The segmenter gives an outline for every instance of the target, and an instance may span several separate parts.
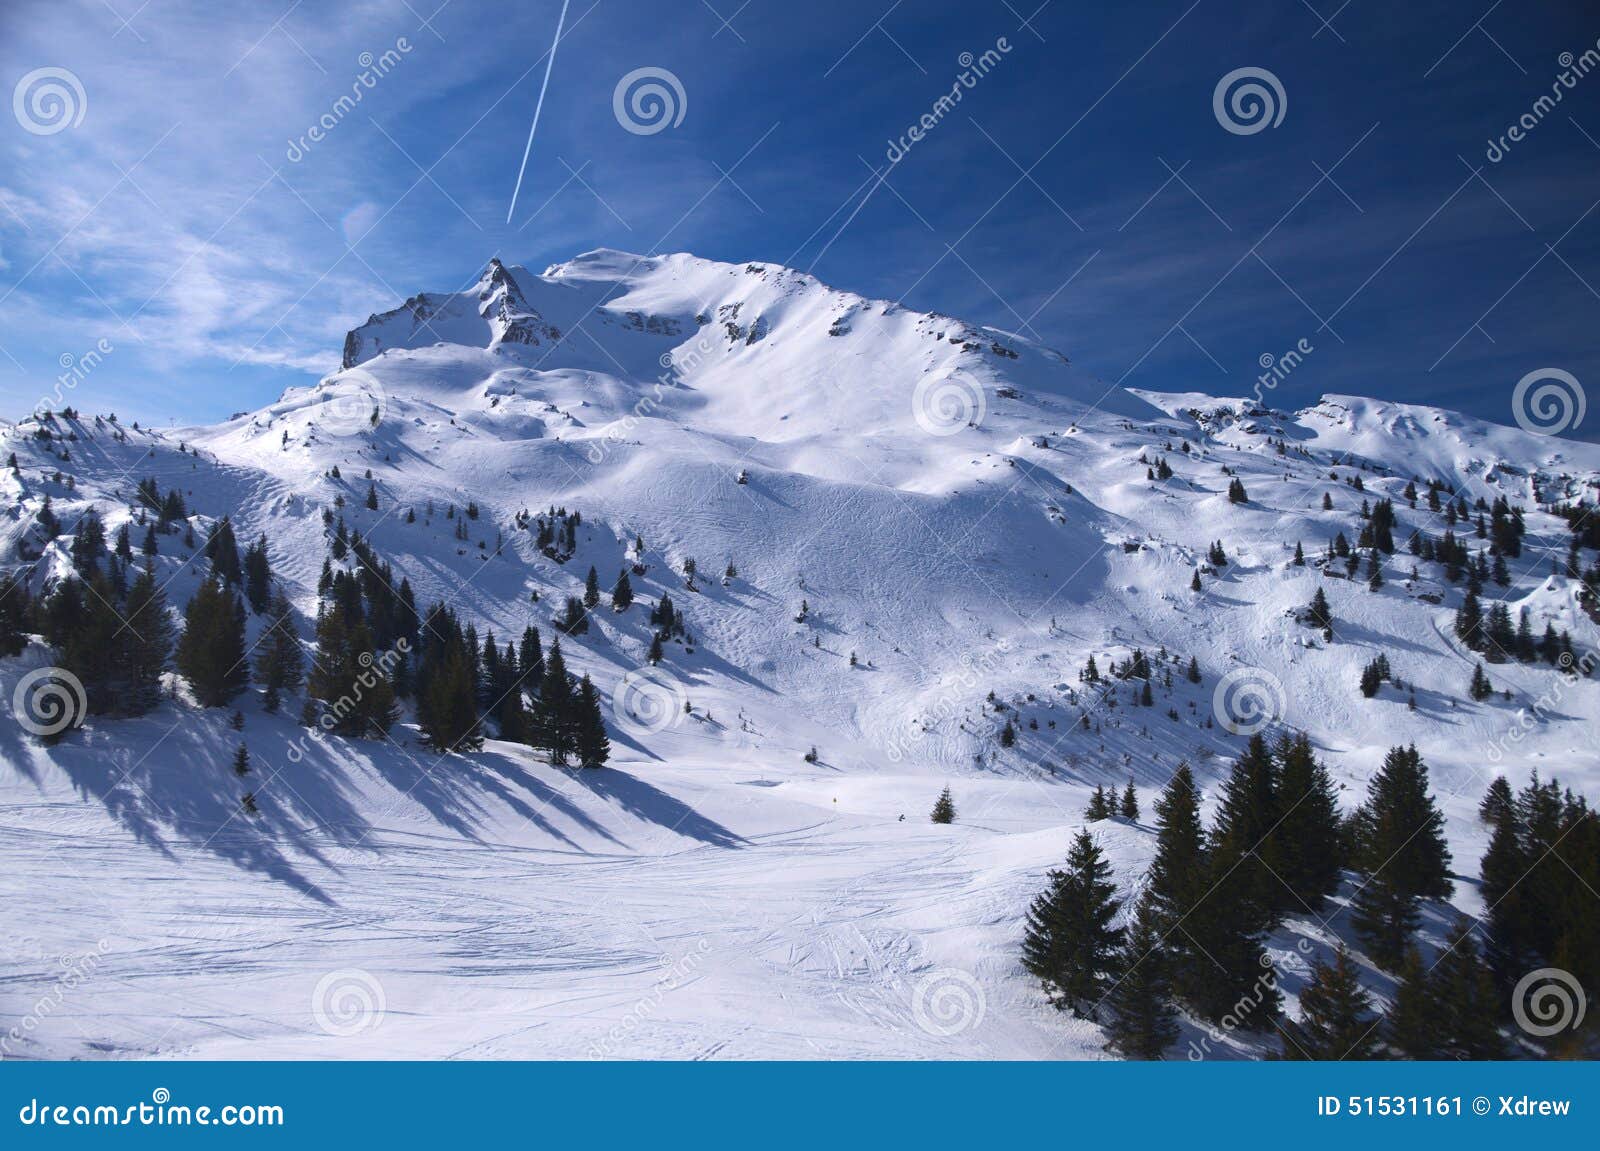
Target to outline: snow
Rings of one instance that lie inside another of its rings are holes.
[[[1362,497],[1395,498],[1401,541],[1429,515],[1399,497],[1413,474],[1528,506],[1528,550],[1504,598],[1591,648],[1600,640],[1569,579],[1548,574],[1567,532],[1529,497],[1535,473],[1547,498],[1595,498],[1600,449],[1411,405],[1333,395],[1303,412],[1275,412],[1240,399],[1117,390],[1025,338],[840,292],[790,269],[596,250],[539,274],[495,264],[465,293],[428,293],[352,332],[348,369],[220,426],[125,433],[86,414],[63,464],[21,423],[0,428],[23,473],[0,475],[0,548],[11,557],[46,492],[65,526],[96,505],[115,534],[141,476],[184,489],[197,529],[230,514],[242,544],[265,532],[277,574],[308,621],[325,548],[321,510],[343,495],[343,515],[427,602],[446,600],[501,643],[548,619],[593,564],[608,588],[638,534],[649,548],[630,612],[598,611],[588,636],[562,642],[572,671],[592,674],[608,705],[649,646],[646,605],[670,592],[696,643],[668,646],[669,727],[634,734],[613,723],[613,765],[587,773],[553,768],[526,748],[491,741],[479,755],[436,757],[404,723],[389,742],[320,740],[246,696],[244,731],[177,701],[137,720],[96,719],[51,748],[0,728],[0,905],[11,946],[0,954],[0,1035],[34,1021],[4,1053],[30,1057],[1105,1058],[1100,1029],[1051,1010],[1016,960],[1025,907],[1066,852],[1093,787],[1136,779],[1145,813],[1180,758],[1212,789],[1244,742],[1209,720],[1219,679],[1243,669],[1281,684],[1282,722],[1308,732],[1353,804],[1390,745],[1415,741],[1429,764],[1461,875],[1473,875],[1486,838],[1474,812],[1492,771],[1548,774],[1600,794],[1599,688],[1532,665],[1489,669],[1513,699],[1465,700],[1472,662],[1449,627],[1461,592],[1401,550],[1380,592],[1322,573],[1316,562],[1335,531],[1353,536]],[[1173,657],[1152,709],[1098,707],[1084,731],[1079,667],[1093,653],[1103,673],[1137,646]],[[581,511],[578,554],[563,566],[546,559],[512,517],[553,506]],[[1093,827],[1124,888],[1139,881],[1153,846],[1149,825],[1100,822]],[[382,1017],[352,1031],[318,1015],[337,984],[383,1000]],[[1289,922],[1272,945],[1287,960],[1325,953],[1347,924]],[[157,565],[175,605],[193,593],[199,565],[168,535]],[[1381,648],[1418,698],[1356,691],[1360,669]],[[239,740],[249,743],[261,818],[242,817],[229,761]],[[1333,644],[1291,619],[1321,585],[1338,623]],[[47,656],[39,645],[0,666],[0,699]],[[1190,592],[1190,574],[1220,538],[1231,562]],[[1506,742],[1520,707],[1557,699],[1518,741]],[[94,953],[93,973],[61,990],[62,959]],[[960,813],[948,828],[926,818],[946,782]],[[444,509],[482,506],[463,544]],[[1150,482],[1140,453],[1168,458],[1174,479]],[[1212,1058],[1258,1050],[1230,1035],[1207,1045]],[[1250,504],[1229,503],[1224,464],[1246,483]],[[35,577],[67,571],[63,539]],[[1014,750],[994,740],[1007,715],[1020,722]],[[1433,908],[1425,931],[1443,934],[1447,908]],[[1458,906],[1476,909],[1474,885],[1460,881]],[[381,508],[363,508],[370,467]],[[1240,421],[1193,418],[1231,405]],[[1296,539],[1312,564],[1288,566]],[[697,559],[696,591],[678,573]],[[1183,680],[1193,655],[1205,682]]]

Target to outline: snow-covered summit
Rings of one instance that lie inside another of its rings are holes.
[[[936,1054],[1051,1055],[1063,1028],[1016,966],[1014,936],[1044,868],[1058,865],[1092,788],[1134,779],[1147,797],[1186,759],[1210,788],[1240,747],[1221,688],[1242,678],[1262,690],[1275,724],[1306,731],[1353,801],[1389,746],[1414,742],[1427,760],[1464,870],[1483,850],[1475,810],[1489,765],[1524,776],[1530,766],[1600,793],[1600,685],[1538,662],[1493,665],[1494,696],[1466,697],[1475,661],[1451,628],[1465,585],[1405,546],[1413,532],[1486,550],[1474,520],[1501,499],[1523,510],[1527,538],[1484,595],[1597,649],[1593,598],[1567,570],[1569,533],[1557,505],[1600,496],[1600,448],[1419,406],[1339,395],[1293,412],[1262,399],[1119,389],[1026,337],[841,291],[791,268],[596,250],[536,273],[494,260],[462,291],[421,293],[348,333],[341,371],[222,424],[165,431],[127,429],[90,413],[0,426],[19,469],[0,471],[0,550],[8,567],[31,554],[34,590],[71,569],[71,525],[94,508],[111,537],[137,517],[135,482],[181,491],[196,536],[227,515],[242,543],[266,535],[274,572],[309,631],[330,533],[341,518],[428,603],[443,602],[500,643],[551,621],[595,568],[602,591],[627,570],[636,602],[561,640],[569,668],[592,677],[613,723],[611,767],[569,777],[510,742],[437,764],[402,723],[392,745],[334,738],[297,760],[281,753],[305,732],[247,698],[245,737],[285,799],[261,783],[266,823],[207,838],[238,804],[231,779],[206,774],[237,742],[221,716],[176,701],[137,721],[96,718],[53,748],[3,741],[0,798],[64,834],[105,846],[78,895],[88,905],[112,877],[205,873],[225,903],[274,908],[251,942],[287,948],[300,899],[360,906],[371,954],[329,953],[324,968],[389,964],[386,900],[403,908],[408,951],[389,998],[419,997],[366,1052],[579,1055],[652,985],[656,952],[621,918],[643,916],[655,937],[716,940],[699,992],[612,1054],[694,1054],[735,1036],[729,1055],[806,1054],[808,1035],[839,1036],[823,1054],[923,1054],[905,1033],[910,991],[928,972],[958,966],[986,990],[987,1024],[937,1047]],[[1340,534],[1360,550],[1364,506],[1393,501],[1397,547],[1378,586],[1327,551]],[[670,595],[687,627],[653,672],[666,698],[647,721],[630,708],[653,638],[647,612]],[[576,1002],[595,971],[625,988],[587,1015],[503,1035],[502,1022],[529,1001]],[[570,900],[515,923],[516,974],[500,963],[501,896],[533,902],[528,868]],[[279,1052],[321,1053],[291,1029],[233,1039],[187,1017],[177,1035],[184,1051],[237,1052],[270,1033]],[[160,537],[156,563],[174,606],[186,602],[206,567],[178,532]],[[1103,674],[1137,648],[1155,661],[1151,707],[1082,677],[1090,656]],[[1124,882],[1149,858],[1147,827],[1096,825]],[[467,1041],[436,1021],[461,1007],[442,990],[479,961],[507,979],[473,983]],[[0,875],[50,868],[51,835],[0,849]],[[556,508],[582,513],[571,551],[540,545],[535,517]],[[781,998],[806,1027],[744,1030],[747,1005]],[[927,831],[924,813],[947,781],[963,814],[954,831]],[[1360,671],[1381,652],[1404,684],[1361,695]],[[303,963],[273,977],[271,994],[304,1013]],[[0,663],[0,699],[45,655],[40,646]],[[1299,619],[1320,588],[1337,624],[1332,642]],[[118,937],[148,940],[151,971],[163,964],[161,926],[142,921]],[[114,1037],[119,1049],[162,1049],[163,1025]],[[1093,1027],[1070,1031],[1070,1052],[1099,1051]],[[45,1051],[80,1054],[65,1031]],[[352,857],[372,891],[351,891]],[[46,498],[61,530],[40,527]]]

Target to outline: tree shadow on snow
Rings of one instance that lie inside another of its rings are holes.
[[[709,845],[730,848],[746,846],[747,841],[719,823],[701,814],[687,804],[634,775],[613,768],[592,768],[576,771],[574,778],[597,796],[615,804],[636,817]]]
[[[369,830],[329,769],[286,772],[282,752],[269,737],[252,750],[255,765],[249,775],[237,776],[231,765],[236,746],[248,737],[167,705],[146,717],[91,726],[51,747],[50,756],[84,798],[95,800],[139,842],[178,862],[174,848],[181,843],[282,883],[328,906],[335,901],[288,858],[285,846],[333,869],[320,840],[357,842]],[[244,792],[253,792],[260,814],[246,815],[241,802]]]

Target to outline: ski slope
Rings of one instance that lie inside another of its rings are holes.
[[[1413,476],[1527,507],[1527,550],[1502,597],[1592,651],[1600,635],[1565,575],[1566,525],[1531,499],[1596,499],[1600,449],[1427,408],[1336,395],[1298,413],[1197,394],[1122,391],[1024,338],[838,291],[792,269],[600,250],[537,274],[493,262],[467,293],[419,295],[350,332],[339,372],[215,427],[135,431],[85,413],[47,446],[34,419],[0,427],[21,473],[0,472],[0,554],[14,559],[46,494],[65,527],[94,506],[113,537],[143,476],[184,491],[197,533],[228,514],[242,543],[266,533],[276,574],[310,630],[332,505],[429,602],[444,600],[502,644],[550,618],[594,564],[603,588],[637,558],[636,606],[563,643],[570,668],[602,689],[614,746],[610,767],[578,773],[494,739],[478,754],[437,757],[405,722],[385,742],[318,739],[246,694],[240,733],[184,693],[136,721],[94,718],[52,747],[0,727],[0,1038],[7,1058],[1106,1058],[1099,1028],[1053,1011],[1016,961],[1025,907],[1066,852],[1093,787],[1137,782],[1146,822],[1093,825],[1125,891],[1149,864],[1151,803],[1180,759],[1212,790],[1241,746],[1217,687],[1243,678],[1283,724],[1308,732],[1353,806],[1390,745],[1414,741],[1429,764],[1461,875],[1474,875],[1485,841],[1474,810],[1493,772],[1540,773],[1600,793],[1600,686],[1539,665],[1490,668],[1510,699],[1466,700],[1473,662],[1450,630],[1462,590],[1400,550],[1380,591],[1323,573],[1321,554],[1336,531],[1355,537],[1360,500],[1395,499],[1399,538],[1443,523],[1400,497]],[[1162,653],[1152,709],[1086,692],[1078,671],[1092,654],[1102,671],[1137,647]],[[1337,903],[1329,920],[1293,918],[1271,943],[1289,1005],[1307,964],[1349,933]],[[514,520],[556,505],[583,513],[576,556],[556,564]],[[641,687],[651,604],[668,593],[692,634]],[[1255,1056],[1260,1042],[1187,1024],[1173,1055]],[[175,537],[164,537],[156,568],[181,606],[204,573]],[[1360,697],[1359,670],[1381,649],[1415,693]],[[1291,618],[1322,586],[1338,623],[1332,644]],[[247,742],[261,816],[242,816],[229,759]],[[0,666],[0,701],[49,656],[38,644]],[[35,591],[70,569],[64,534],[32,572]],[[960,812],[955,826],[932,826],[926,814],[947,782]],[[1212,541],[1223,540],[1231,563],[1189,586]],[[1518,711],[1543,698],[1542,718],[1513,742]],[[482,507],[462,542],[446,508]],[[1230,503],[1225,466],[1248,486],[1249,503]],[[1477,909],[1473,882],[1460,880],[1457,906]],[[1436,940],[1450,909],[1437,907],[1424,930]],[[1006,718],[1019,725],[1015,748],[997,742]],[[1159,455],[1174,477],[1146,478]],[[1298,539],[1311,564],[1289,566]]]

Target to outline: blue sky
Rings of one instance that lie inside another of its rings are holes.
[[[1560,367],[1586,383],[1600,373],[1600,69],[1581,78],[1495,161],[1485,153],[1600,35],[1600,9],[1579,3],[1165,0],[1115,7],[1047,2],[572,0],[514,219],[505,221],[561,0],[489,5],[466,0],[197,4],[166,0],[7,0],[0,12],[0,79],[14,100],[0,127],[0,414],[15,418],[55,391],[65,363],[97,361],[68,391],[77,407],[163,423],[206,421],[255,406],[336,367],[344,330],[415,292],[465,287],[491,255],[538,269],[596,246],[791,263],[841,287],[1038,336],[1110,383],[1238,396],[1252,389],[1262,359],[1307,342],[1313,349],[1272,400],[1294,406],[1331,390],[1445,405],[1509,424],[1511,388],[1529,371]],[[670,71],[684,91],[682,119],[648,135],[626,131],[612,109],[618,81],[641,67]],[[1213,106],[1218,81],[1241,67],[1269,71],[1283,89],[1281,120],[1250,133],[1226,130]],[[987,49],[998,59],[895,165],[885,153]],[[65,84],[69,106],[64,127],[26,98],[51,81]],[[392,60],[352,109],[332,110],[386,50]],[[324,114],[337,121],[321,140],[295,145]],[[1599,416],[1568,433],[1594,439]]]

